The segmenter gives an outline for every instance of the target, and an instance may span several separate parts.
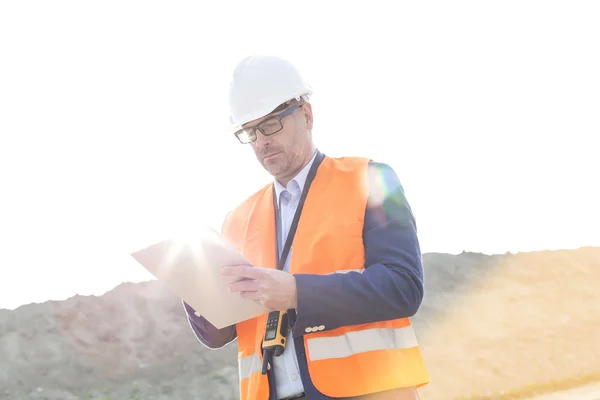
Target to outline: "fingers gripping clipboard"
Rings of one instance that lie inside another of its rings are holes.
[[[253,265],[218,233],[211,229],[205,229],[195,237],[184,240],[168,239],[131,253],[132,257],[159,280],[172,292],[191,306],[218,329],[270,312],[267,308],[251,300],[241,298],[239,293],[229,292],[228,285],[241,278],[223,276],[220,267],[234,265]]]

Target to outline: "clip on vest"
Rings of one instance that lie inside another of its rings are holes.
[[[265,333],[262,345],[263,351],[262,375],[266,374],[272,362],[273,355],[278,356],[284,353],[286,342],[286,338],[290,331],[290,325],[287,311],[271,311],[267,318]],[[324,157],[318,150],[314,162],[309,171],[297,209],[295,213],[285,245],[281,255],[278,259],[277,269],[282,270],[286,262],[297,227],[300,216],[309,188]],[[280,220],[279,209],[275,193],[275,189],[273,187],[273,199],[276,222],[277,226]],[[278,243],[278,254],[279,252],[279,241]]]

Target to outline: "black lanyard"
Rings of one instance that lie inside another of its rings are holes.
[[[294,216],[281,256],[279,256],[279,238],[277,237],[277,256],[278,258],[277,269],[283,270],[290,250],[297,227],[302,209],[310,186],[316,174],[318,168],[325,156],[318,150],[307,176],[297,209]],[[283,227],[279,227],[281,219],[280,208],[278,205],[278,200],[276,194],[275,188],[273,185],[273,202],[275,215],[276,231],[278,236],[282,231]]]

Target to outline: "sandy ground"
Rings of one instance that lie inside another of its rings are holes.
[[[531,398],[528,400],[600,400],[600,383],[589,385],[573,389],[566,391],[544,395]]]
[[[496,396],[527,386],[600,373],[600,249],[584,248],[576,251],[553,251],[489,257],[475,254],[458,256],[429,256],[426,280],[427,290],[424,308],[415,320],[418,335],[433,382],[422,391],[424,399],[449,399],[473,396]]]

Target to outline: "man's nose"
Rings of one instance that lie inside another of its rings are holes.
[[[272,137],[270,136],[265,136],[261,131],[257,129],[256,132],[256,138],[255,145],[259,148],[261,148],[267,145],[271,144]]]

